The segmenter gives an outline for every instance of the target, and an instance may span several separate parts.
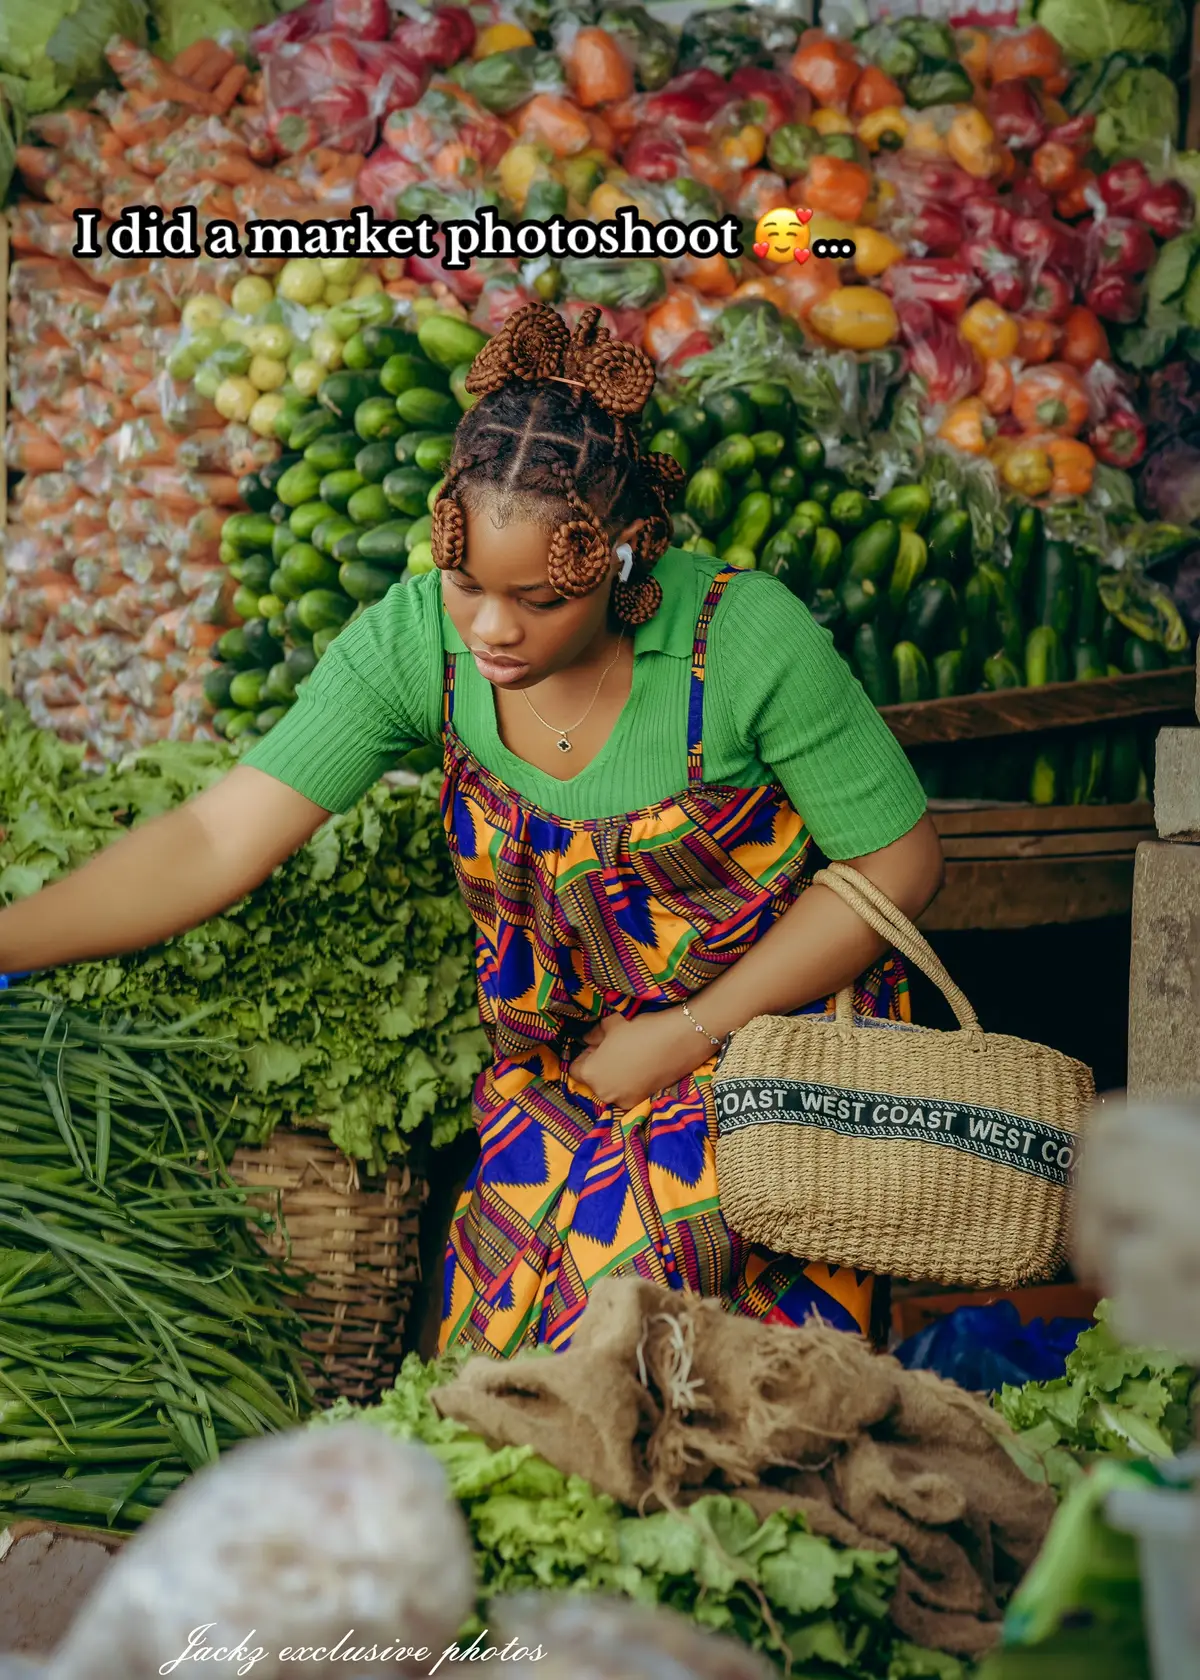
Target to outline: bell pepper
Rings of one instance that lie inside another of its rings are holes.
[[[959,60],[977,86],[984,86],[988,81],[991,46],[991,37],[988,31],[980,27],[967,27],[956,30],[956,44]]]
[[[841,220],[853,223],[858,222],[871,191],[871,176],[860,164],[818,154],[810,161],[805,184],[805,203],[814,210],[820,210]]]
[[[995,173],[999,163],[999,159],[995,133],[984,114],[973,105],[958,112],[951,123],[947,138],[947,146],[950,156],[972,177],[984,179]]]
[[[1146,453],[1147,431],[1144,422],[1131,408],[1117,407],[1108,413],[1100,423],[1092,429],[1089,440],[1097,458],[1109,466],[1125,469],[1138,465]]]
[[[1022,264],[1017,258],[982,240],[973,240],[963,246],[961,256],[982,282],[985,295],[1007,312],[1016,313],[1024,307],[1027,295],[1027,284]]]
[[[1088,242],[1088,252],[1091,264],[1098,276],[1110,271],[1127,278],[1136,279],[1147,273],[1156,261],[1157,253],[1151,234],[1136,220],[1113,216],[1094,223]]]
[[[905,150],[930,158],[948,158],[948,151],[942,129],[933,118],[920,118],[908,124],[904,139]]]
[[[1012,413],[1027,432],[1051,432],[1065,436],[1074,436],[1082,430],[1088,419],[1089,403],[1087,392],[1078,373],[1067,364],[1059,362],[1025,369],[1015,381]]]
[[[883,109],[902,107],[904,103],[904,94],[899,84],[876,65],[868,64],[861,74],[854,88],[850,103],[850,115],[859,120]]]
[[[974,96],[974,86],[968,73],[959,63],[946,61],[931,68],[919,71],[909,78],[906,87],[906,102],[910,107],[919,110],[941,105],[966,104]]]
[[[963,452],[984,456],[994,430],[991,416],[979,397],[968,397],[951,406],[938,429],[937,437]]]
[[[664,87],[646,97],[642,107],[643,121],[675,133],[687,145],[703,145],[708,139],[710,126],[718,113],[730,100],[730,86],[715,71],[701,67],[673,77]]]
[[[635,88],[632,66],[616,39],[605,30],[593,27],[584,27],[578,31],[565,55],[569,80],[576,99],[586,109],[628,98]]]
[[[630,175],[646,181],[661,182],[676,179],[684,170],[687,162],[685,150],[674,136],[660,129],[642,126],[635,130],[622,154],[622,164]]]
[[[834,135],[852,135],[855,130],[854,120],[843,112],[830,108],[821,108],[814,111],[808,120],[819,135],[826,137]]]
[[[1052,468],[1051,495],[1067,497],[1087,496],[1092,487],[1097,457],[1088,445],[1076,438],[1055,437],[1047,442],[1046,449]]]
[[[1009,361],[996,358],[986,361],[984,380],[979,392],[980,398],[990,414],[997,417],[1007,414],[1011,407],[1014,388],[1014,375]]]
[[[952,210],[926,205],[918,211],[907,230],[910,243],[924,247],[925,254],[934,257],[948,257],[958,253],[964,242],[964,231],[961,221]]]
[[[793,180],[804,174],[817,151],[819,138],[815,129],[804,123],[788,123],[778,128],[770,135],[767,145],[767,158],[770,168],[789,180]]]
[[[1001,245],[1008,244],[1013,221],[1012,211],[996,196],[991,194],[975,193],[957,207],[967,239],[982,240]]]
[[[1046,133],[1046,123],[1036,83],[1024,78],[1014,78],[992,88],[987,100],[987,113],[997,140],[1005,145],[1029,151],[1040,145]]]
[[[746,120],[756,122],[769,136],[781,127],[808,115],[811,107],[807,95],[788,77],[777,71],[751,66],[737,69],[730,78],[730,87],[739,100],[747,105]]]
[[[1013,218],[1010,233],[1010,245],[1014,254],[1025,259],[1036,268],[1053,261],[1057,245],[1057,238],[1053,222],[1039,217],[1018,215]]]
[[[930,305],[917,299],[898,304],[897,312],[903,341],[908,350],[911,369],[923,382],[930,400],[939,403],[953,403],[976,391],[983,381],[983,365],[971,347],[962,340],[954,326],[939,317]]]
[[[1063,360],[1082,372],[1098,361],[1108,362],[1110,349],[1103,326],[1093,311],[1085,306],[1079,305],[1071,308],[1063,323],[1063,339],[1060,353]]]
[[[1056,353],[1061,342],[1063,329],[1057,324],[1042,317],[1024,315],[1019,318],[1020,339],[1017,354],[1023,362],[1033,365],[1039,365],[1050,361]]]
[[[847,132],[825,133],[821,139],[820,154],[862,164],[865,162],[865,148],[853,133]]]
[[[959,329],[962,336],[985,360],[1012,357],[1016,352],[1019,341],[1019,329],[1015,320],[990,298],[978,299],[967,309],[960,323]]]
[[[1089,195],[1096,189],[1096,177],[1092,171],[1084,169],[1078,172],[1073,182],[1054,198],[1055,213],[1064,220],[1073,221],[1092,213],[1093,205]]]
[[[720,138],[718,147],[721,159],[737,169],[751,169],[761,161],[765,153],[766,134],[758,124],[748,123]]]
[[[1183,183],[1170,178],[1147,190],[1137,204],[1136,214],[1156,236],[1164,240],[1173,238],[1188,231],[1192,226],[1195,208],[1191,193]]]
[[[1058,142],[1046,141],[1034,151],[1031,161],[1031,167],[1035,178],[1046,191],[1055,195],[1065,192],[1072,184],[1079,172],[1079,160],[1074,150]]]
[[[1054,478],[1053,464],[1045,448],[1034,444],[1026,443],[1004,449],[1000,458],[1000,476],[1008,487],[1031,498],[1043,496],[1051,490]]]
[[[859,121],[856,131],[857,136],[872,152],[880,150],[896,150],[903,144],[908,131],[908,125],[902,109],[899,105],[877,108]]]
[[[851,239],[855,246],[854,265],[856,272],[864,278],[875,278],[904,257],[903,249],[892,239],[875,228],[859,225],[852,230]]]
[[[894,341],[898,330],[897,315],[890,300],[874,287],[852,286],[838,289],[813,305],[808,316],[809,322],[821,335],[842,347],[859,350],[878,349]]]
[[[1068,146],[1082,155],[1090,148],[1096,124],[1095,114],[1085,113],[1069,118],[1062,112],[1061,121],[1057,119],[1045,138]]]
[[[909,259],[890,268],[884,277],[883,286],[899,301],[914,301],[926,303],[946,319],[956,322],[979,287],[977,278],[964,263],[950,259]]]
[[[806,31],[789,65],[790,76],[810,92],[819,106],[847,111],[860,75],[860,68],[853,49],[849,44],[826,36],[817,30]]]
[[[1072,306],[1073,289],[1062,274],[1050,266],[1045,266],[1036,275],[1031,284],[1027,304],[1030,312],[1056,322],[1065,322]]]
[[[1151,183],[1144,165],[1137,159],[1127,159],[1115,164],[1100,175],[1097,182],[1098,190],[1110,212],[1119,216],[1130,216],[1134,214],[1144,194],[1149,190]]]
[[[1053,35],[1039,24],[1015,34],[997,36],[993,45],[990,66],[992,82],[998,84],[1015,78],[1033,78],[1045,84],[1057,82],[1063,70],[1062,49]]]

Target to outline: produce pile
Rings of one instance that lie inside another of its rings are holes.
[[[335,1144],[375,1168],[406,1153],[415,1130],[430,1127],[434,1143],[445,1142],[470,1125],[469,1093],[487,1052],[476,1009],[469,925],[442,840],[436,787],[396,787],[380,783],[348,814],[334,818],[247,899],[199,927],[145,953],[70,967],[43,977],[41,988],[79,1005],[110,1008],[169,1023],[201,1020],[204,1032],[227,1043],[223,1056],[176,1054],[192,1086],[224,1112],[233,1098],[238,1133],[256,1142],[293,1117],[328,1125]],[[26,895],[89,857],[131,825],[171,809],[227,772],[231,749],[214,743],[163,743],[97,775],[82,768],[83,750],[34,727],[15,703],[0,700],[0,903]]]
[[[180,1076],[185,1037],[81,1014],[26,991],[0,993],[0,1284],[4,1326],[0,1357],[0,1519],[35,1518],[128,1530],[142,1521],[187,1476],[239,1440],[295,1426],[314,1406],[302,1369],[299,1321],[283,1299],[297,1287],[259,1248],[252,1231],[265,1222],[225,1173],[226,1142],[210,1108]]]

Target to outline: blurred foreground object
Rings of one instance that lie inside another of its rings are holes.
[[[489,1637],[501,1649],[511,1638],[527,1648],[540,1648],[543,1654],[509,1672],[511,1680],[770,1680],[776,1671],[761,1656],[736,1641],[704,1631],[685,1615],[662,1606],[653,1607],[590,1595],[535,1592],[494,1600],[489,1607]]]

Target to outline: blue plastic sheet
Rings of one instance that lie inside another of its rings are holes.
[[[1035,1320],[1023,1326],[1017,1308],[1008,1300],[984,1306],[963,1306],[941,1317],[894,1348],[895,1356],[910,1370],[929,1370],[975,1392],[997,1392],[1003,1385],[1052,1380],[1064,1374],[1066,1357],[1073,1351],[1080,1334],[1091,1326],[1088,1319]]]

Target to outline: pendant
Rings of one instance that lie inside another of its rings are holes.
[[[564,753],[572,750],[571,744],[564,734],[556,743],[559,751]]]

